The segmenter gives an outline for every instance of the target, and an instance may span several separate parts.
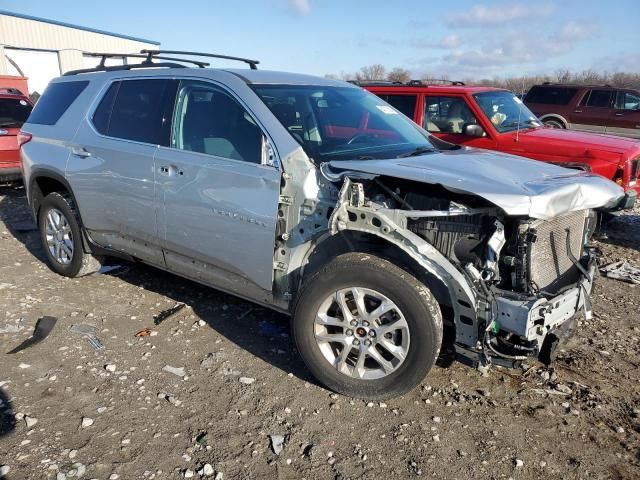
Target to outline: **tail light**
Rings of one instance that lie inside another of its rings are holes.
[[[20,148],[25,144],[32,140],[32,134],[23,131],[19,131],[17,138],[19,148]]]

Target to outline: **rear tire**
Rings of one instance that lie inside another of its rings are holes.
[[[547,126],[551,128],[560,129],[566,129],[566,124],[561,120],[554,117],[546,119],[543,122],[545,126]]]
[[[100,270],[101,264],[98,259],[84,251],[80,223],[70,195],[65,193],[53,192],[44,198],[40,207],[38,217],[38,224],[42,243],[47,259],[48,266],[55,272],[61,275],[73,278],[84,276]]]
[[[311,373],[324,385],[330,389],[349,396],[370,399],[383,399],[402,395],[419,384],[435,363],[442,343],[442,317],[438,303],[429,290],[411,274],[388,261],[370,254],[348,253],[337,257],[304,284],[295,306],[292,324],[293,337],[300,354]]]

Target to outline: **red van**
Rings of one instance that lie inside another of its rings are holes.
[[[359,83],[362,87],[377,95],[437,137],[452,143],[508,153],[557,164],[562,166],[594,172],[614,181],[625,189],[627,195],[619,208],[631,208],[634,204],[640,185],[637,181],[640,170],[640,141],[628,138],[572,131],[547,127],[510,91],[487,87],[468,86],[459,81],[446,84],[434,84],[412,81],[406,84],[387,82],[371,82]]]

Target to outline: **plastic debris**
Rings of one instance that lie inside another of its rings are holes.
[[[605,277],[630,283],[640,285],[640,268],[633,265],[626,260],[616,261],[601,268],[600,271]]]
[[[96,351],[102,350],[104,346],[98,338],[97,336],[98,328],[92,325],[88,324],[74,324],[69,328],[70,332],[81,335],[86,337],[90,346]]]
[[[9,354],[14,354],[41,342],[43,340],[48,336],[57,322],[57,318],[48,316],[45,316],[37,320],[32,336],[23,342],[18,346],[7,353]]]

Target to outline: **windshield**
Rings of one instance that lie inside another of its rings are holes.
[[[502,133],[515,130],[538,127],[542,126],[542,122],[526,107],[520,99],[511,92],[503,91],[482,92],[473,95],[484,114],[498,131]]]
[[[428,134],[419,129],[413,122],[376,96],[358,88],[325,86],[259,85],[254,87],[255,91],[282,124],[303,148],[309,157],[320,162],[350,159],[378,159],[419,154],[436,150]]]
[[[21,127],[22,125],[27,119],[33,107],[26,101],[22,99],[6,98],[0,98],[0,127]]]

